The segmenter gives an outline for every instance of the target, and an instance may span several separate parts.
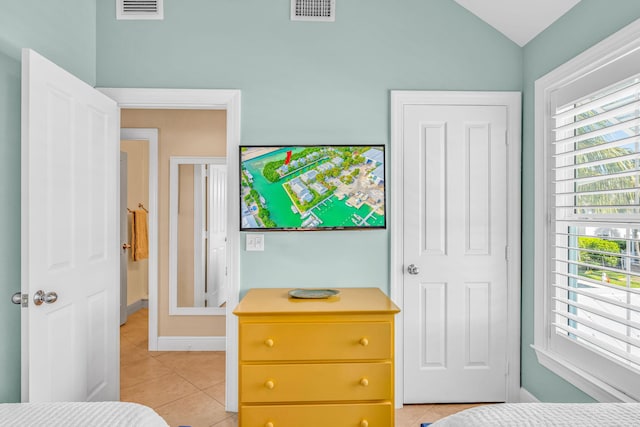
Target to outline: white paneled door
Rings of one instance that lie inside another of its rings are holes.
[[[119,113],[115,102],[33,51],[25,48],[22,61],[22,292],[29,305],[22,308],[22,401],[92,401],[117,400],[119,396],[119,235],[118,223]]]
[[[404,110],[403,136],[404,140],[404,289],[404,403],[439,402],[497,402],[506,400],[507,338],[507,108],[502,106],[437,105],[407,105]]]

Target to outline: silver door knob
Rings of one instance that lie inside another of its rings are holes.
[[[45,293],[44,291],[40,290],[35,293],[33,298],[35,305],[39,306],[43,304],[44,303],[51,304],[56,302],[58,298],[58,297],[57,293],[53,292],[49,292]]]
[[[419,269],[416,265],[412,264],[410,264],[407,268],[407,272],[412,275],[416,275],[419,274]]]
[[[13,294],[11,300],[13,304],[15,304],[20,305],[22,302],[22,296],[21,292],[17,292]]]

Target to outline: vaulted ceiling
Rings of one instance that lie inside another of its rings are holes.
[[[483,20],[522,47],[582,0],[454,0],[459,4]]]

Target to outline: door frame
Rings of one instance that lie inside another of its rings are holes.
[[[403,160],[404,156],[404,147],[403,128],[405,107],[413,105],[502,106],[507,107],[507,174],[508,178],[507,203],[507,249],[505,255],[507,259],[507,365],[506,390],[507,402],[517,402],[521,400],[520,371],[521,249],[521,92],[419,91],[391,91],[391,140],[390,249],[390,297],[402,311],[396,316],[395,331],[396,381],[395,389],[396,407],[402,407],[404,400],[404,291],[404,260],[403,256],[404,216]]]
[[[149,145],[148,184],[148,237],[149,247],[148,270],[148,350],[153,351],[158,350],[158,237],[158,128],[120,128],[120,141],[125,140],[147,141]]]
[[[119,108],[172,109],[191,109],[226,110],[227,114],[227,145],[226,152],[228,172],[227,193],[230,197],[235,194],[239,194],[239,174],[237,170],[239,163],[241,90],[189,89],[120,88],[96,88],[118,103]],[[238,408],[238,322],[232,312],[239,301],[239,250],[240,244],[239,221],[239,203],[228,203],[227,211],[228,267],[228,299],[226,307],[226,411],[236,412]]]

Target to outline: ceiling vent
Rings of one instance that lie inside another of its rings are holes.
[[[296,21],[316,21],[331,22],[335,21],[335,0],[291,0],[291,20]]]
[[[163,20],[163,0],[116,0],[117,9],[116,14],[118,20]]]

